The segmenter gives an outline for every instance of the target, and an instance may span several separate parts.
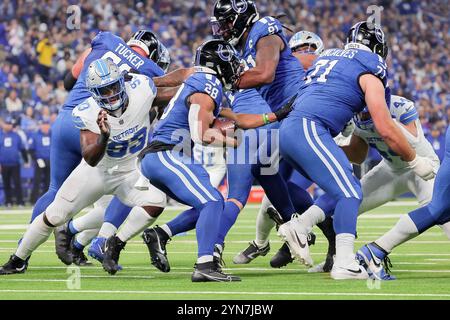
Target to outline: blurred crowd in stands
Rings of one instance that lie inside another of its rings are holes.
[[[210,36],[209,20],[215,0],[142,0],[0,0],[0,122],[4,136],[5,118],[13,125],[14,130],[23,140],[24,148],[28,150],[30,137],[41,130],[41,124],[53,123],[59,109],[67,95],[62,80],[66,72],[70,70],[78,55],[90,45],[90,41],[99,31],[109,30],[127,40],[136,29],[148,28],[154,31],[169,49],[172,60],[171,69],[191,65],[193,49]],[[450,70],[449,66],[450,20],[448,1],[442,0],[427,1],[409,0],[360,1],[342,0],[255,0],[261,15],[274,15],[285,14],[281,21],[294,31],[309,30],[318,34],[323,40],[326,47],[342,47],[347,31],[355,22],[367,19],[373,12],[366,12],[370,5],[380,6],[381,23],[387,35],[390,48],[388,62],[392,92],[415,101],[426,134],[438,152],[443,152],[443,134],[450,120]],[[32,177],[35,165],[30,167]]]

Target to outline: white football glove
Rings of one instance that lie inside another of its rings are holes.
[[[351,121],[347,122],[342,131],[343,132],[341,132],[344,137],[348,137],[353,134],[353,133],[355,129],[355,124],[353,120],[349,120]]]
[[[409,162],[408,161],[409,168],[413,170],[415,174],[422,178],[422,179],[426,181],[432,179],[436,176],[436,170],[431,160],[427,158],[416,155],[415,159]]]

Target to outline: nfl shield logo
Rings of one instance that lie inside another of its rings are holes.
[[[119,122],[120,126],[121,125],[124,123],[123,119],[120,119]]]

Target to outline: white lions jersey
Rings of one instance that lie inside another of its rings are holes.
[[[418,155],[424,157],[430,158],[437,169],[440,164],[439,158],[434,151],[431,145],[425,137],[418,117],[418,114],[413,102],[400,96],[392,95],[389,108],[392,117]],[[400,156],[393,152],[383,140],[375,129],[374,127],[366,129],[359,128],[357,123],[353,134],[354,134],[362,138],[367,144],[376,149],[392,169],[403,169],[408,166],[407,162],[403,161]],[[403,126],[412,122],[414,120],[417,128],[417,138],[413,135]]]
[[[104,157],[96,166],[109,172],[122,172],[136,169],[136,159],[139,153],[147,144],[147,139],[150,129],[150,118],[149,113],[157,93],[156,88],[152,80],[148,76],[131,74],[133,79],[125,82],[125,89],[129,100],[127,108],[123,114],[119,117],[108,115],[107,119],[110,126],[110,135]],[[94,99],[91,97],[75,108],[72,113],[76,127],[82,130],[88,130],[100,135],[100,130],[97,124],[98,115],[101,109]]]

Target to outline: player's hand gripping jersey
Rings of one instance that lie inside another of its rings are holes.
[[[377,54],[362,49],[350,48],[348,44],[344,49],[332,49],[326,50],[321,54],[312,67],[308,70],[305,83],[308,86],[301,92],[293,111],[289,116],[304,117],[319,122],[330,129],[332,135],[335,136],[341,132],[348,121],[352,118],[354,114],[362,111],[366,105],[363,91],[361,89],[359,83],[359,77],[365,74],[372,74],[378,77],[387,88],[387,66],[383,59]],[[386,98],[389,106],[390,95],[388,88],[386,91]],[[356,47],[358,44],[351,44]]]
[[[420,122],[417,111],[413,102],[400,96],[392,95],[390,103],[389,110],[392,116],[412,147],[414,148],[419,156],[426,157],[432,161],[437,170],[439,166],[440,162],[438,157],[434,151],[431,145],[425,137]],[[408,163],[402,160],[400,156],[394,153],[387,145],[380,136],[374,127],[372,122],[366,124],[362,123],[355,118],[356,127],[355,128],[354,134],[360,137],[369,145],[377,150],[389,166],[395,170],[408,168]],[[406,125],[412,122],[415,122],[417,130],[417,136],[412,135],[403,125]]]
[[[71,91],[63,106],[64,109],[73,109],[91,96],[86,87],[86,81],[87,69],[91,62],[101,58],[110,59],[119,66],[120,70],[125,71],[134,70],[151,78],[165,75],[164,71],[150,59],[146,59],[142,57],[134,51],[119,37],[109,32],[101,32],[91,41],[91,46],[92,50],[86,58],[81,72],[75,85]]]
[[[108,116],[108,121],[110,125],[110,134],[105,154],[97,167],[113,172],[115,171],[122,172],[136,169],[135,160],[140,151],[146,146],[148,134],[150,130],[150,119],[149,112],[152,106],[153,101],[156,96],[156,88],[152,80],[144,75],[131,74],[133,79],[124,83],[129,100],[128,106],[124,113],[119,117]],[[95,133],[100,134],[100,130],[96,122],[99,113],[101,109],[92,97],[76,107],[73,111],[73,115],[76,126],[81,130],[88,130]]]

